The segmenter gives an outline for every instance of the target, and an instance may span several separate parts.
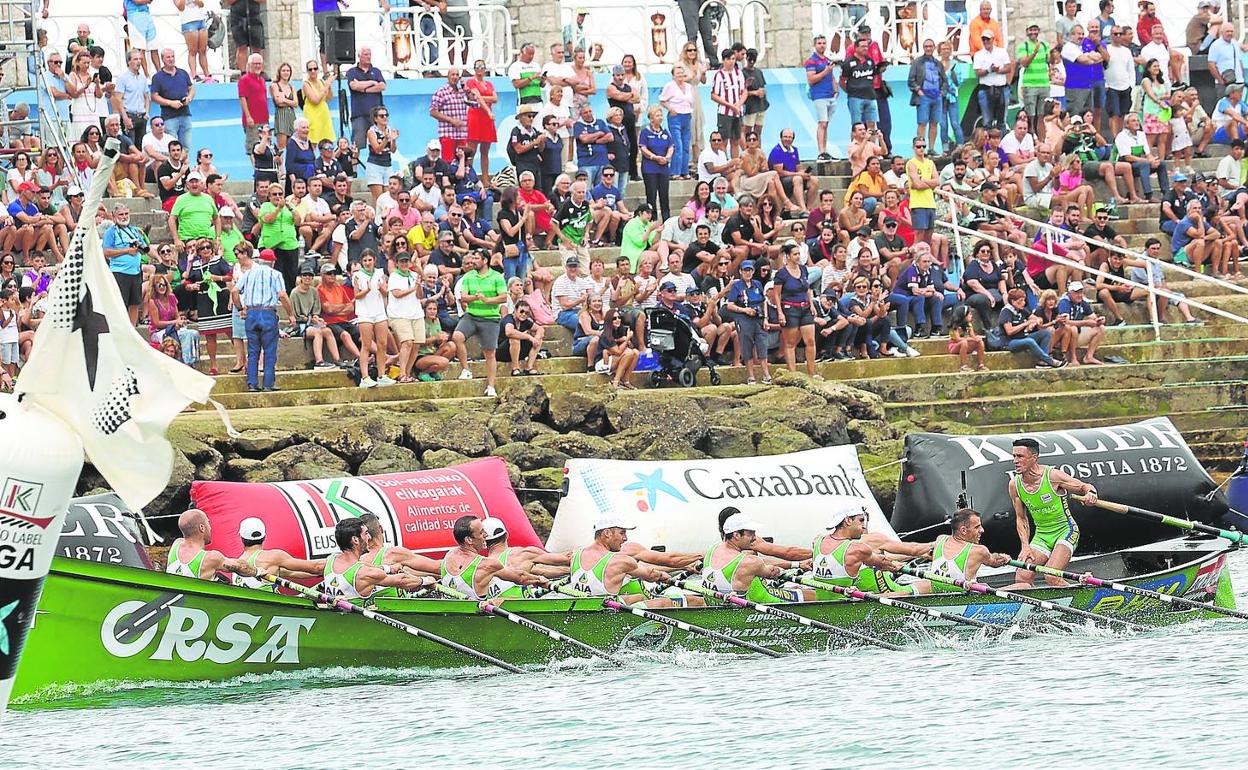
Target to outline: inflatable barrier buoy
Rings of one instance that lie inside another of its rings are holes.
[[[1244,455],[1239,466],[1234,472],[1227,485],[1226,492],[1230,509],[1225,517],[1227,524],[1241,531],[1248,530],[1248,519],[1236,513],[1248,515],[1248,441],[1246,441]]]

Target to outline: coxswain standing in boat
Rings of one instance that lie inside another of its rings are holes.
[[[440,575],[440,561],[416,554],[403,546],[391,546],[386,544],[386,538],[379,517],[369,512],[359,517],[369,531],[370,539],[370,549],[362,558],[367,563],[388,572],[395,572],[404,567],[420,575],[436,576]]]
[[[239,532],[244,548],[239,558],[259,573],[273,574],[285,578],[301,579],[310,577],[317,578],[323,574],[324,560],[315,561],[298,559],[281,549],[264,549],[263,545],[267,534],[264,522],[257,517],[248,517],[240,523]],[[259,590],[276,591],[276,584],[259,578],[235,575],[233,581],[235,585]]]
[[[932,553],[934,543],[905,543],[878,533],[867,533],[868,513],[864,510],[846,509],[833,514],[828,534],[821,535],[813,541],[813,576],[822,581],[867,592],[889,596],[901,596],[931,593],[930,581],[920,580],[905,584],[897,583],[889,573],[897,572],[902,566],[888,554],[893,554],[913,558],[922,557]]]
[[[348,599],[361,598],[374,598],[391,588],[396,589],[416,590],[422,587],[421,578],[402,573],[390,574],[384,570],[366,563],[362,558],[370,549],[371,535],[361,518],[340,519],[334,530],[335,541],[342,552],[326,559],[323,574],[322,590],[331,596]]]
[[[204,580],[214,580],[218,572],[222,571],[244,576],[255,576],[258,570],[241,559],[230,559],[219,551],[206,548],[211,542],[211,525],[207,516],[201,509],[190,509],[179,515],[178,524],[182,536],[173,542],[168,555],[166,573]]]
[[[508,533],[505,523],[500,519],[488,516],[482,523],[487,549],[487,555],[496,559],[506,567],[552,579],[566,577],[570,572],[571,553],[548,552],[536,547],[528,546],[510,546]],[[520,591],[512,594],[520,596]]]
[[[1069,510],[1067,493],[1074,492],[1084,496],[1087,505],[1096,505],[1097,493],[1093,485],[1078,480],[1055,467],[1039,464],[1040,445],[1035,438],[1019,438],[1012,443],[1012,455],[1016,474],[1009,482],[1008,490],[1015,511],[1018,536],[1022,545],[1018,560],[1062,570],[1067,567],[1077,547],[1080,533],[1078,525]],[[1009,588],[1027,588],[1033,586],[1035,572],[1021,569],[1016,571],[1016,583]],[[1045,575],[1047,584],[1058,587],[1069,584],[1058,576]]]
[[[488,600],[498,598],[511,589],[523,586],[545,586],[550,583],[546,578],[505,566],[496,557],[483,555],[486,548],[486,539],[483,521],[476,516],[466,515],[456,520],[452,532],[458,546],[446,554],[440,566],[440,583],[471,599]],[[509,595],[518,596],[521,591],[514,591]]]
[[[704,556],[701,577],[704,586],[718,592],[730,592],[760,603],[774,603],[780,601],[812,601],[817,597],[813,590],[794,585],[771,589],[763,582],[781,577],[784,569],[776,559],[757,555],[752,548],[758,539],[759,525],[745,514],[737,513],[728,517],[722,525],[722,542],[709,549]],[[786,567],[793,562],[783,562]]]
[[[661,589],[661,595],[654,596],[643,580],[667,584],[673,578],[668,572],[653,565],[652,559],[680,557],[674,560],[682,567],[700,560],[701,554],[692,554],[692,559],[687,558],[690,554],[665,554],[638,546],[634,551],[638,556],[631,555],[623,550],[628,541],[628,531],[636,526],[624,516],[608,513],[599,517],[594,526],[594,540],[590,545],[572,551],[570,588],[579,594],[616,597],[625,604],[638,604],[651,608],[682,606],[702,606],[706,603],[700,597],[687,595],[676,588]]]
[[[981,566],[1001,567],[1008,563],[1010,557],[1006,554],[992,552],[980,542],[984,531],[979,512],[964,507],[951,516],[951,534],[938,536],[934,544],[930,571],[956,580],[974,582]],[[954,585],[932,580],[932,591],[937,592],[952,592],[961,593],[962,589]]]

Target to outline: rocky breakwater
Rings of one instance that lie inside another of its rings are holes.
[[[548,393],[538,378],[508,389],[498,400],[472,399],[322,407],[300,407],[234,416],[242,434],[234,439],[224,435],[219,423],[207,418],[176,421],[170,434],[177,451],[169,486],[145,511],[150,515],[175,514],[186,508],[193,480],[265,482],[390,473],[442,467],[493,454],[506,460],[514,487],[528,489],[519,496],[539,533],[548,532],[558,501],[563,462],[571,457],[652,460],[743,457],[784,453],[834,445],[857,444],[864,468],[879,466],[900,456],[899,435],[886,421],[881,397],[846,385],[779,371],[773,386],[729,386],[711,389],[616,392],[604,388]],[[868,474],[869,484],[887,510],[896,491],[896,468]],[[89,465],[78,483],[83,495],[105,486]],[[172,533],[174,519],[157,519],[162,531]]]

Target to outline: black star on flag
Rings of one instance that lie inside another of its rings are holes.
[[[88,286],[75,309],[72,331],[83,330],[83,346],[87,375],[90,388],[94,392],[99,362],[99,336],[109,332],[107,318],[94,310],[91,288]]]

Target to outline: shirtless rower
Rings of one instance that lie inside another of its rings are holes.
[[[320,577],[324,569],[324,560],[316,561],[297,559],[282,549],[264,549],[263,545],[267,534],[264,522],[257,517],[249,517],[240,522],[239,535],[244,547],[239,559],[257,571],[276,575],[286,578]],[[240,576],[236,574],[233,580],[234,585],[261,590],[276,591],[276,584],[257,577]]]
[[[179,515],[178,526],[182,536],[174,541],[169,551],[166,573],[204,580],[214,580],[219,570],[245,576],[256,576],[256,569],[241,559],[232,559],[224,556],[220,551],[208,549],[212,536],[211,525],[207,516],[201,509],[190,509]]]
[[[865,510],[846,509],[833,514],[829,528],[832,533],[818,536],[813,543],[813,576],[820,580],[845,587],[852,586],[862,591],[890,596],[900,596],[931,593],[930,581],[921,580],[906,584],[897,583],[889,573],[897,572],[902,565],[888,555],[893,554],[910,557],[924,556],[932,552],[933,543],[905,543],[878,533],[866,533],[868,516]]]
[[[621,515],[608,513],[599,517],[594,526],[594,541],[589,545],[572,552],[570,588],[580,593],[595,596],[617,596],[624,604],[639,604],[651,608],[682,606],[702,606],[705,602],[699,597],[685,595],[677,589],[666,590],[661,596],[652,597],[643,581],[667,582],[671,580],[669,573],[624,552],[629,530],[636,528],[632,522]],[[645,555],[668,556],[658,552],[650,552]],[[701,555],[695,555],[694,563]]]
[[[1078,525],[1069,511],[1067,493],[1074,492],[1086,497],[1086,505],[1095,505],[1098,493],[1093,485],[1078,480],[1056,468],[1039,464],[1040,445],[1035,438],[1021,438],[1013,441],[1012,452],[1016,475],[1009,482],[1008,490],[1015,511],[1018,536],[1022,545],[1018,560],[1064,570],[1073,556],[1078,543],[1080,533]],[[1028,588],[1034,584],[1034,571],[1019,569],[1016,573],[1016,582],[1009,588]],[[1067,586],[1068,582],[1056,576],[1045,575],[1046,582],[1052,586]],[[1036,530],[1032,536],[1032,522]]]
[[[482,520],[471,514],[458,518],[453,527],[453,533],[457,546],[446,554],[440,568],[440,583],[472,599],[485,600],[501,597],[510,589],[533,585],[546,586],[549,582],[546,578],[503,565],[496,557],[483,555],[486,548],[486,536]],[[511,596],[520,595],[522,591],[512,591]]]
[[[323,574],[323,591],[331,596],[348,599],[359,598],[371,598],[390,593],[384,589],[401,589],[416,590],[422,586],[421,578],[402,573],[390,574],[380,568],[366,563],[362,557],[370,550],[371,536],[364,522],[359,517],[339,520],[334,529],[335,540],[341,552],[325,559]]]
[[[981,566],[1001,567],[1008,563],[1010,557],[1006,554],[992,552],[980,542],[984,530],[979,512],[964,507],[951,516],[951,535],[939,535],[934,543],[930,572],[973,583]],[[960,587],[932,580],[932,591],[937,592],[961,592]]]
[[[568,575],[571,558],[571,552],[557,553],[547,552],[540,548],[529,546],[511,546],[505,523],[500,518],[488,517],[481,522],[486,540],[487,555],[497,559],[503,566],[548,578],[560,578]]]
[[[738,594],[751,601],[762,603],[773,603],[781,601],[813,601],[816,597],[815,590],[798,587],[769,588],[763,581],[780,577],[784,572],[778,560],[757,555],[753,550],[759,528],[758,524],[743,513],[732,514],[721,526],[722,542],[707,550],[703,560],[702,584],[713,590]]]
[[[416,554],[402,546],[387,546],[385,535],[379,517],[371,513],[360,515],[360,520],[365,524],[370,536],[370,548],[361,559],[367,563],[393,573],[403,566],[421,575],[439,576],[440,572],[440,561]]]

